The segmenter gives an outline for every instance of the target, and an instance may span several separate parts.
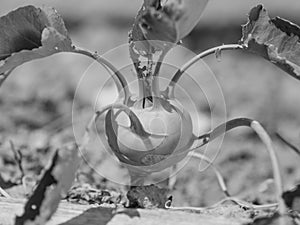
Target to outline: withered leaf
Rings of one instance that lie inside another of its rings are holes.
[[[42,58],[60,52],[73,50],[71,39],[69,37],[62,18],[56,11],[55,9],[46,7],[42,8],[37,8],[30,5],[28,6],[22,7],[15,10],[0,18],[0,74],[4,74],[16,67],[26,62],[36,59]]]
[[[62,197],[65,197],[73,182],[75,178],[75,174],[79,164],[78,149],[76,145],[71,145],[56,151],[53,157],[49,166],[46,170],[43,176],[33,194],[29,199],[25,205],[23,215],[16,217],[15,224],[18,225],[24,225],[22,224],[31,225],[36,224],[43,225],[49,220],[56,210]]]
[[[242,26],[242,35],[241,44],[245,45],[245,49],[261,56],[273,63],[280,68],[297,79],[300,79],[300,44],[299,40],[300,36],[300,27],[284,19],[278,17],[271,19],[270,18],[266,10],[262,5],[258,5],[250,11],[247,24]]]
[[[245,225],[248,225],[283,225],[281,224],[290,225],[295,225],[295,224],[292,218],[288,215],[280,215],[277,213],[274,214],[261,216],[256,218],[251,222]]]
[[[291,190],[286,191],[282,194],[283,200],[284,198],[285,204],[291,209],[300,212],[300,184],[298,184]]]

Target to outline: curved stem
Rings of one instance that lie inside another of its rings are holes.
[[[161,103],[156,99],[160,97],[159,79],[159,73],[161,66],[163,62],[163,60],[166,55],[168,51],[162,51],[162,52],[159,57],[156,64],[152,79],[152,87],[154,106],[158,105]]]
[[[109,75],[110,73],[110,75],[114,81],[117,88],[118,93],[121,93],[123,88],[120,82],[119,81],[118,79],[117,81],[115,74],[114,76],[114,72],[111,71],[108,66],[107,66],[103,64],[102,65],[108,73]]]
[[[129,88],[126,80],[123,74],[114,66],[108,61],[101,56],[96,53],[93,53],[87,50],[78,48],[77,47],[72,51],[75,53],[81,54],[89,57],[95,60],[106,68],[108,68],[113,72],[115,76],[112,76],[118,88],[118,81],[124,91],[125,103],[126,105],[129,99],[130,95],[130,93]],[[121,91],[120,89],[119,92]],[[117,81],[116,79],[117,77]]]
[[[126,113],[129,118],[131,123],[130,127],[131,131],[141,136],[146,138],[152,134],[147,133],[145,130],[142,124],[136,114],[127,106],[121,103],[114,103],[116,104],[111,104],[100,109],[100,110],[96,111],[86,127],[86,129],[83,138],[81,142],[80,147],[81,147],[83,151],[88,144],[90,140],[90,133],[94,124],[95,124],[100,116],[108,110],[115,109],[119,109],[124,112]],[[121,161],[135,166],[137,164],[136,163],[124,157],[121,152],[116,152],[114,153],[118,155],[118,157],[122,159]]]
[[[138,78],[138,84],[139,96],[139,100],[145,99],[144,98],[145,94],[146,96],[145,91],[145,87],[144,83],[143,78]]]
[[[231,130],[232,129],[243,126],[250,127],[253,120],[248,118],[237,118],[228,121],[218,126],[208,133],[195,138],[199,139],[203,139],[203,144],[205,144],[215,139],[226,132]]]
[[[279,165],[278,158],[273,147],[272,141],[270,137],[262,126],[257,121],[253,121],[251,124],[251,128],[255,131],[265,145],[268,151],[269,155],[270,156],[273,169],[273,173],[277,194],[276,192],[276,196],[279,206],[279,211],[280,215],[284,215],[286,213],[286,209],[285,204],[282,198],[283,188],[280,170]]]
[[[12,69],[8,71],[3,74],[0,74],[0,88],[4,82],[11,73],[15,68],[12,68]]]
[[[213,170],[216,175],[219,185],[224,194],[228,197],[230,196],[230,195],[227,188],[226,184],[223,177],[221,173],[218,169],[218,168],[214,166],[212,161],[207,157],[204,155],[200,153],[195,152],[191,152],[187,155],[189,155],[193,157],[198,159],[203,160],[211,166]]]
[[[168,177],[168,187],[169,191],[173,191],[177,180],[177,164],[173,165],[170,169],[170,173],[172,175]]]
[[[241,45],[239,44],[227,44],[225,45],[219,46],[211,48],[197,55],[190,60],[186,63],[179,69],[177,71],[171,80],[167,88],[169,91],[169,96],[173,96],[174,95],[174,91],[175,85],[186,70],[190,67],[195,63],[201,59],[207,56],[223,50],[232,50],[241,49],[245,48]]]
[[[80,145],[83,149],[87,145],[90,139],[90,133],[92,129],[93,124],[94,124],[99,117],[108,110],[114,108],[118,107],[122,107],[125,105],[121,104],[111,104],[102,108],[96,112],[95,112],[93,116],[88,123],[85,129],[85,132],[83,136],[83,140],[82,140]]]
[[[162,51],[162,52],[159,57],[157,61],[157,63],[155,67],[155,69],[153,75],[154,76],[158,76],[159,74],[160,69],[162,64],[163,64],[163,60],[166,55],[168,51]]]
[[[0,187],[0,194],[6,198],[12,199],[10,198],[12,198],[4,189]]]
[[[95,112],[93,116],[88,123],[86,127],[84,135],[80,145],[79,144],[79,148],[83,151],[84,151],[90,140],[91,132],[93,126],[99,117],[108,110],[115,108],[122,108],[126,107],[125,105],[121,104],[111,104],[107,106],[106,106]],[[120,157],[122,157],[122,160],[128,163],[132,163],[130,160],[126,161],[127,159],[119,154],[120,153],[115,153]],[[88,163],[88,162],[83,153],[82,151],[81,153],[81,154],[84,160]]]
[[[291,149],[299,156],[300,156],[300,149],[299,149],[294,145],[287,140],[280,134],[277,132],[276,131],[276,135],[279,139],[281,141],[285,144]]]
[[[228,131],[234,128],[245,126],[252,128],[254,130],[266,147],[271,160],[272,167],[274,180],[276,187],[276,199],[278,203],[279,207],[279,212],[282,216],[286,211],[285,203],[281,197],[283,192],[283,188],[281,176],[278,159],[274,150],[271,138],[269,136],[262,126],[256,121],[248,118],[238,118],[226,122],[226,123],[220,125],[208,133],[200,136],[196,139],[202,139],[203,143],[193,149],[189,149],[180,153],[181,154],[186,154],[186,152],[190,152],[199,148],[205,145],[216,138]],[[177,155],[173,157],[179,157]]]
[[[230,201],[240,206],[241,207],[248,209],[257,210],[266,210],[275,209],[279,206],[277,205],[279,204],[275,203],[260,205],[252,204],[242,200],[240,200],[234,197],[228,197],[218,202],[211,206],[205,207],[176,207],[170,206],[170,202],[166,202],[165,208],[166,207],[167,209],[176,210],[190,210],[198,212],[201,212],[216,208],[223,204],[227,201]]]
[[[114,103],[116,104],[111,104],[102,108],[101,109],[96,111],[86,127],[86,128],[83,140],[81,146],[84,146],[88,144],[89,140],[90,132],[94,123],[97,121],[100,116],[108,110],[113,109],[120,109],[125,112],[128,116],[130,120],[131,124],[131,128],[132,128],[134,132],[136,132],[141,136],[149,136],[149,134],[144,130],[143,126],[137,116],[130,108],[125,105],[121,103]]]

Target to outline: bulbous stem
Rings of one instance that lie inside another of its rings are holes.
[[[143,186],[145,182],[145,180],[148,174],[136,172],[136,171],[129,169],[128,169],[130,177],[130,185],[133,186]]]

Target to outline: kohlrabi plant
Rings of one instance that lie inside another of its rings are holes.
[[[106,139],[112,151],[123,165],[128,168],[131,178],[131,186],[144,185],[144,180],[147,175],[175,166],[189,155],[199,158],[211,163],[209,159],[195,151],[228,131],[238,127],[245,126],[252,128],[264,143],[271,159],[276,187],[276,203],[266,207],[279,207],[279,213],[285,213],[285,207],[281,197],[282,191],[282,183],[276,155],[273,148],[271,140],[264,128],[255,120],[247,118],[239,118],[228,121],[205,134],[198,136],[193,133],[193,125],[190,113],[184,108],[176,98],[175,91],[177,84],[188,68],[201,59],[211,54],[219,54],[224,50],[231,50],[240,49],[258,54],[279,67],[297,79],[300,79],[300,30],[298,26],[286,20],[280,18],[270,19],[263,5],[258,5],[250,11],[247,24],[242,27],[242,37],[239,43],[218,46],[200,53],[178,69],[169,82],[166,89],[160,89],[159,79],[164,58],[173,47],[181,43],[182,39],[198,24],[201,14],[209,0],[144,0],[144,4],[136,16],[134,24],[129,34],[129,56],[132,60],[138,82],[138,93],[132,93],[126,80],[126,76],[109,61],[99,54],[74,46],[69,36],[62,19],[53,8],[37,8],[33,6],[26,6],[11,12],[0,18],[0,58],[2,62],[0,69],[0,85],[7,78],[14,68],[26,62],[61,52],[67,52],[85,55],[95,60],[111,72],[119,93],[117,101],[97,111],[87,126],[85,135],[82,142],[77,145],[83,152],[89,141],[93,126],[101,115],[105,114],[104,126]],[[27,204],[24,216],[17,219],[24,222],[28,218],[34,220],[39,214],[34,212],[32,205],[43,207],[42,200],[35,197],[36,201],[31,199]],[[64,190],[70,188],[71,180],[67,181],[61,176],[49,184],[41,183],[46,191],[49,185],[62,185]],[[222,188],[225,193],[226,188],[219,171],[215,170]],[[48,214],[43,216],[45,222],[56,209],[54,202]],[[47,172],[49,177],[54,169],[50,166]],[[52,193],[52,199],[54,195],[61,196],[61,189],[56,193]],[[59,155],[54,159],[59,161]],[[75,173],[75,167],[71,172]]]

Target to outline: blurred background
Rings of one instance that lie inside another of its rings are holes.
[[[17,185],[12,184],[20,176],[10,142],[22,153],[24,169],[27,175],[35,179],[41,172],[55,148],[74,139],[72,124],[72,106],[77,85],[81,77],[86,71],[95,78],[83,83],[76,95],[76,115],[82,115],[82,121],[73,121],[83,125],[90,114],[85,115],[93,106],[100,85],[110,77],[106,71],[92,64],[91,60],[83,56],[64,53],[28,63],[17,68],[0,89],[0,185],[13,195],[22,195],[20,190],[16,191]],[[223,52],[220,61],[211,55],[204,60],[217,79],[224,94],[228,119],[243,116],[254,118],[262,123],[272,135],[278,130],[296,145],[300,147],[300,83],[273,65],[259,57],[237,51]],[[30,4],[37,6],[54,6],[63,17],[74,44],[78,46],[103,53],[127,43],[129,30],[142,3],[142,0],[90,0],[85,2],[77,0],[64,1],[58,0],[0,0],[0,14],[3,15],[16,8]],[[254,5],[263,3],[272,17],[280,16],[300,25],[300,2],[296,0],[260,0],[210,0],[199,24],[183,41],[184,46],[196,53],[221,44],[237,43],[241,36],[241,24],[247,23],[247,14]],[[231,193],[259,202],[271,201],[272,197],[265,199],[261,195],[266,196],[268,191],[272,192],[272,188],[266,187],[264,182],[272,177],[271,168],[265,149],[251,133],[240,129],[227,134],[216,164],[222,169]],[[180,171],[173,195],[177,205],[185,205],[202,206],[211,204],[224,197],[211,170],[198,173],[198,162],[191,161]],[[299,158],[273,136],[276,147],[281,161],[286,189],[300,180]],[[78,177],[77,183],[88,183],[98,188],[124,191],[125,187],[98,174],[83,162]],[[113,164],[100,153],[93,151],[90,156],[94,160],[92,165],[110,173],[116,180],[129,179],[125,169]],[[197,125],[204,131],[209,129],[210,112],[209,105],[199,97],[198,114],[192,116],[201,118],[201,124]],[[110,103],[117,97],[114,87],[109,81],[99,102],[100,106]],[[185,62],[184,56],[178,56],[179,66]],[[116,64],[123,59],[112,58]],[[125,52],[118,57],[127,57]],[[195,96],[201,95],[195,91]]]

